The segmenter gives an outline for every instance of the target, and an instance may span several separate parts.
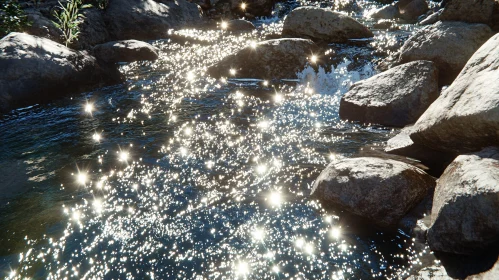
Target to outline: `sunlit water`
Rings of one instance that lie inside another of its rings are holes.
[[[161,51],[160,59],[154,63],[145,62],[122,65],[121,70],[127,80],[126,85],[106,88],[49,104],[13,111],[0,122],[1,152],[1,170],[19,177],[22,195],[2,200],[1,234],[3,262],[0,268],[7,278],[92,279],[235,279],[344,279],[397,278],[406,276],[423,264],[421,258],[432,253],[424,245],[415,243],[413,237],[400,230],[395,234],[373,231],[362,233],[350,230],[349,222],[325,211],[319,203],[309,198],[312,182],[329,162],[353,155],[367,145],[381,143],[393,135],[391,130],[353,125],[340,120],[338,116],[339,100],[351,84],[376,74],[372,63],[378,51],[408,34],[377,32],[374,42],[357,46],[334,45],[315,55],[321,67],[312,63],[299,73],[297,80],[284,82],[247,79],[211,79],[204,74],[207,67],[233,51],[280,31],[282,19],[276,18],[258,21],[263,25],[259,31],[237,35],[217,30],[183,30],[176,34],[193,39],[188,42],[158,41],[154,43]]]

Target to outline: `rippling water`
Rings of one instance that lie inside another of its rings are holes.
[[[318,202],[308,199],[312,182],[329,162],[354,154],[367,145],[381,143],[391,136],[393,131],[372,127],[361,127],[338,120],[339,100],[352,83],[373,75],[373,55],[407,35],[405,31],[394,33],[378,32],[374,42],[357,46],[335,45],[317,55],[322,66],[311,65],[298,74],[298,79],[284,82],[244,79],[214,79],[204,76],[206,67],[239,48],[279,32],[282,20],[260,20],[260,31],[238,35],[216,30],[184,30],[176,32],[184,41],[161,40],[154,43],[162,51],[159,61],[121,65],[121,71],[127,80],[126,85],[104,88],[75,97],[14,111],[0,121],[1,156],[0,168],[7,187],[22,194],[2,199],[1,234],[3,262],[0,268],[7,278],[141,279],[158,278],[214,279],[241,278],[255,279],[396,278],[411,273],[411,269],[422,265],[421,258],[432,253],[401,230],[396,234],[373,231],[359,233],[351,229],[349,221],[325,211]]]

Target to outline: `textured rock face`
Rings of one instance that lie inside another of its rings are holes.
[[[166,38],[168,29],[182,25],[198,23],[201,19],[201,15],[198,5],[182,0],[172,1],[164,0],[160,1],[146,0],[110,0],[109,5],[105,13],[105,19],[112,40],[118,40],[134,39],[143,40],[150,40],[162,38]]]
[[[215,77],[227,77],[232,76],[248,78],[277,79],[286,78],[295,78],[297,71],[303,69],[307,62],[307,54],[311,54],[316,49],[316,45],[310,40],[304,39],[277,39],[260,42],[254,46],[247,46],[236,53],[228,56],[218,63],[209,67],[208,73]],[[235,75],[230,73],[230,69],[236,70]]]
[[[83,22],[80,26],[80,32],[76,46],[77,49],[89,49],[95,45],[103,43],[109,41],[110,37],[106,24],[104,20],[104,12],[96,8],[89,9],[84,9],[82,12],[85,17]]]
[[[236,20],[232,20],[227,23],[227,30],[232,31],[247,31],[254,30],[255,28],[255,26],[250,21],[239,19],[234,19]]]
[[[415,61],[395,67],[387,71],[367,79],[354,84],[348,92],[343,96],[341,100],[339,113],[341,118],[364,123],[372,123],[390,126],[402,127],[415,122],[438,96],[438,70],[432,61]]]
[[[28,19],[32,24],[25,30],[26,33],[37,36],[47,38],[53,41],[61,43],[62,33],[54,24],[51,20],[47,18],[37,11],[31,11],[27,13]]]
[[[46,100],[70,92],[76,92],[88,88],[119,81],[119,72],[113,68],[104,68],[98,64],[95,58],[82,52],[76,52],[62,45],[47,39],[22,33],[12,33],[0,40],[0,89],[0,110],[5,110]]]
[[[149,44],[141,41],[133,40],[126,40],[122,41],[115,41],[102,44],[95,46],[93,50],[96,57],[97,58],[108,63],[125,62],[131,62],[143,60],[156,60],[158,57],[158,52],[156,48]]]
[[[416,143],[438,150],[458,153],[473,152],[488,146],[499,144],[499,34],[496,34],[479,49],[468,62],[458,78],[440,96],[419,119],[415,125],[411,139]]]
[[[492,27],[498,27],[499,21],[499,2],[496,0],[452,0],[447,3],[441,15],[441,20],[446,21],[462,21],[472,23],[482,23],[490,25]]]
[[[487,25],[481,24],[471,24],[460,22],[438,22],[435,24],[427,27],[417,32],[405,42],[399,52],[398,63],[405,63],[417,60],[429,60],[434,62],[437,66],[439,70],[439,80],[442,85],[446,85],[451,83],[459,73],[466,63],[476,50],[493,35],[492,31]]]
[[[434,179],[419,169],[408,164],[388,159],[365,157],[342,160],[331,163],[319,176],[314,183],[311,195],[326,204],[368,219],[379,226],[388,227],[395,225],[407,212],[424,198],[428,190],[435,185]]]
[[[432,223],[427,236],[429,245],[433,250],[461,254],[477,254],[496,247],[499,243],[499,148],[486,148],[479,153],[458,156],[445,171],[438,181],[435,191],[431,217]]]
[[[366,27],[352,18],[343,14],[326,9],[314,7],[301,7],[292,11],[285,19],[283,29],[283,35],[293,37],[308,38],[315,41],[328,42],[345,42],[349,39],[356,39],[360,38],[373,37],[373,33]]]

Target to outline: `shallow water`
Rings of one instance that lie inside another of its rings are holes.
[[[159,61],[134,63],[120,66],[127,83],[44,104],[14,111],[0,120],[0,168],[8,183],[1,202],[0,233],[2,263],[0,273],[12,278],[86,279],[243,278],[254,279],[397,278],[414,272],[432,252],[401,230],[394,234],[374,230],[358,232],[343,217],[328,212],[317,202],[309,199],[312,182],[329,162],[353,155],[369,144],[378,145],[395,133],[389,129],[359,126],[341,121],[338,116],[339,100],[352,83],[376,74],[372,63],[389,46],[404,39],[411,30],[392,33],[376,32],[375,41],[356,45],[331,45],[318,55],[320,67],[313,63],[297,75],[299,79],[285,82],[248,79],[213,79],[203,75],[207,67],[233,51],[280,31],[282,20],[277,17],[259,21],[260,31],[237,35],[218,30],[181,30],[176,35],[191,38],[190,42],[160,40],[153,43],[162,50]]]

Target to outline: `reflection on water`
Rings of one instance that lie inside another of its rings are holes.
[[[324,59],[332,56],[331,50],[326,51],[320,68],[306,67],[298,76],[298,82],[280,82],[249,79],[211,79],[204,75],[206,67],[245,45],[253,44],[279,28],[279,23],[272,22],[262,31],[235,36],[223,31],[184,30],[176,34],[189,39],[181,42],[159,41],[154,44],[161,49],[160,59],[153,63],[145,62],[123,65],[121,70],[127,79],[127,85],[108,88],[51,104],[15,112],[2,121],[2,142],[6,143],[4,157],[24,161],[30,171],[27,176],[46,176],[38,185],[31,185],[34,190],[3,207],[7,214],[1,224],[7,230],[1,237],[3,241],[14,239],[23,243],[6,252],[10,265],[3,267],[8,278],[91,279],[239,278],[258,279],[392,278],[408,273],[412,266],[421,264],[420,258],[430,252],[401,231],[395,235],[378,232],[358,235],[349,229],[348,222],[328,213],[316,202],[308,198],[312,182],[329,161],[351,155],[365,145],[386,140],[390,131],[373,128],[362,128],[340,121],[338,115],[339,99],[352,83],[375,74],[372,66],[361,59],[352,64],[351,56],[359,47],[335,50],[336,55],[345,54],[339,61]],[[40,227],[38,222],[14,214],[33,216],[51,227]],[[18,135],[22,130],[38,137],[32,141]],[[54,217],[48,220],[37,209],[47,209]],[[22,204],[35,205],[31,211],[18,209]],[[18,151],[26,151],[29,155],[18,155]],[[320,54],[312,60],[322,61]]]

